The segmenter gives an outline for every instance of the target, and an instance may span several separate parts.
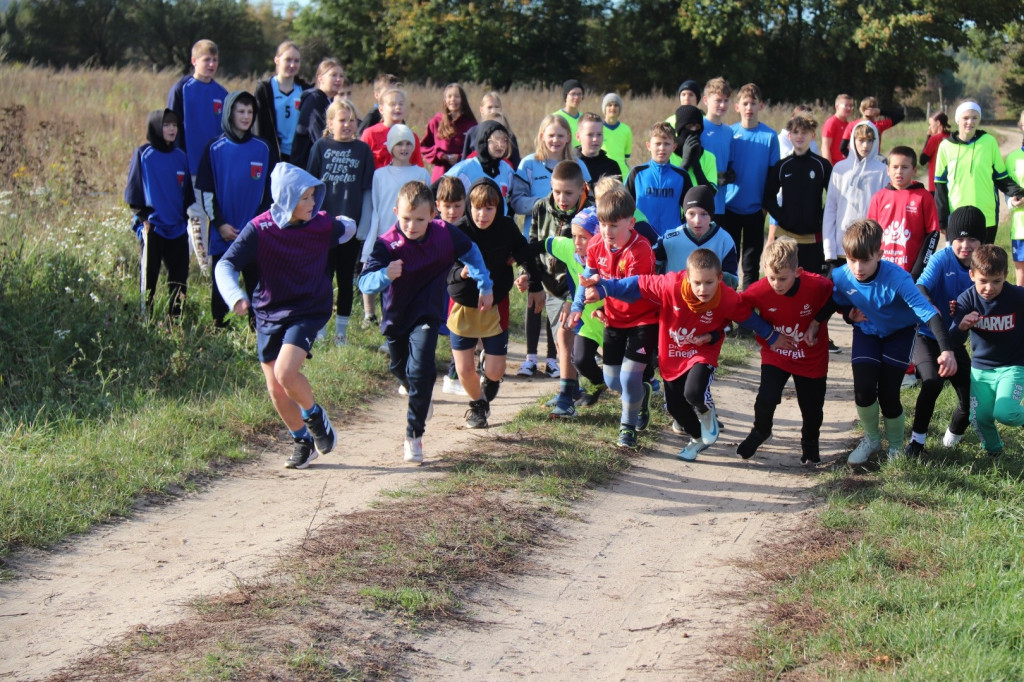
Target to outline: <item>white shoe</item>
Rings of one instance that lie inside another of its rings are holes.
[[[686,433],[685,429],[682,426],[677,420],[673,419],[671,427],[672,431],[676,434],[681,435],[685,435]]]
[[[398,394],[401,396],[408,396],[409,394],[408,390],[405,386],[400,384],[398,390]]]
[[[905,390],[909,389],[914,388],[918,385],[918,381],[915,374],[905,374],[902,381],[901,386],[901,390]]]
[[[865,436],[854,450],[848,455],[848,464],[862,464],[866,462],[871,455],[879,451],[881,446],[881,442],[873,440]]]
[[[963,438],[963,435],[954,434],[947,428],[942,440],[942,445],[947,448],[955,447]]]
[[[890,461],[894,461],[905,458],[906,456],[904,449],[901,447],[895,446],[889,446],[887,453],[887,459]]]
[[[414,463],[421,464],[423,461],[422,437],[416,437],[414,438],[406,437],[404,441],[404,461]]]
[[[468,395],[458,378],[453,378],[446,375],[443,380],[442,392],[445,394],[462,396],[466,396]]]
[[[719,435],[719,429],[715,407],[711,407],[708,411],[698,417],[701,427],[701,440],[706,446],[710,446],[716,442]]]
[[[553,359],[549,358],[546,361],[544,370],[548,377],[553,378],[560,378],[560,369],[557,361]]]
[[[517,372],[517,376],[532,377],[536,372],[538,368],[536,361],[528,359],[526,359],[521,364]]]
[[[388,354],[390,353],[388,346],[389,345],[385,342],[386,343],[382,343],[378,350],[383,353]]]

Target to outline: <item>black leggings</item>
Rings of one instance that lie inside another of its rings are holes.
[[[701,363],[696,365],[675,380],[663,382],[667,408],[670,414],[692,438],[701,438],[701,428],[697,413],[704,414],[714,405],[710,391],[715,367]]]
[[[551,328],[545,311],[535,312],[528,307],[525,316],[526,348],[527,355],[537,354],[537,352],[542,325],[547,331],[547,358],[557,358],[557,351]]]
[[[148,237],[148,244],[146,270],[146,304],[151,312],[160,271],[161,262],[167,268],[167,283],[170,300],[169,307],[169,315],[174,316],[180,315],[184,297],[186,293],[190,262],[188,236],[182,235],[175,239],[167,239],[158,234],[155,230],[150,230]]]
[[[361,253],[363,242],[356,239],[352,239],[333,248],[329,260],[334,270],[338,289],[336,307],[336,314],[341,317],[349,317],[351,314],[354,296],[354,286],[353,279],[356,263]]]
[[[579,374],[585,378],[592,384],[596,385],[604,383],[603,372],[598,366],[595,356],[599,344],[593,340],[576,334],[572,352],[572,361]]]
[[[817,444],[823,419],[823,408],[826,392],[826,377],[812,378],[792,375],[802,419],[801,442]],[[772,431],[774,414],[777,406],[781,403],[783,390],[791,374],[776,366],[761,364],[761,381],[754,407],[754,428],[762,434],[767,434]]]
[[[899,367],[883,363],[878,364],[861,362],[852,365],[856,405],[862,407],[871,406],[877,399],[882,416],[887,419],[892,419],[900,416],[903,412],[900,396],[901,385],[906,372],[906,366]]]
[[[937,358],[940,352],[937,341],[929,337],[918,335],[914,351],[914,363],[922,381],[916,405],[912,429],[917,433],[926,433],[934,412],[936,402],[944,386],[947,379],[939,376]],[[953,349],[958,369],[954,376],[948,378],[958,396],[958,404],[950,419],[949,430],[956,435],[964,435],[969,423],[970,397],[970,358],[962,345]]]

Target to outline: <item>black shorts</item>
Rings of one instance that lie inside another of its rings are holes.
[[[652,364],[657,358],[659,324],[650,324],[626,328],[604,327],[603,360],[605,365],[617,366],[622,364],[624,357],[639,363]]]

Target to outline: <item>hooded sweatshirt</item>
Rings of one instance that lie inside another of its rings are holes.
[[[496,132],[500,131],[508,135],[508,131],[501,123],[491,120],[486,120],[475,127],[474,149],[476,153],[473,157],[460,161],[449,169],[444,175],[461,178],[468,194],[471,185],[481,178],[490,178],[498,185],[503,198],[507,198],[512,184],[512,180],[515,170],[507,160],[502,158],[498,159],[491,157],[488,151],[488,139]],[[506,207],[506,214],[512,215],[511,207]]]
[[[215,270],[216,283],[230,309],[246,295],[238,283],[238,273],[254,264],[258,266],[259,276],[252,302],[258,331],[272,334],[279,325],[287,325],[298,320],[318,320],[320,324],[326,323],[332,312],[332,278],[328,263],[329,251],[338,244],[345,243],[354,237],[357,225],[348,218],[337,219],[320,210],[326,192],[324,184],[305,171],[288,163],[279,163],[271,174],[271,190],[274,200],[269,210],[253,218],[244,228],[218,263]],[[311,220],[292,223],[292,217],[302,195],[312,186],[315,203]]]
[[[147,123],[147,142],[136,149],[131,160],[123,198],[137,216],[137,224],[148,220],[157,234],[166,239],[176,239],[184,236],[188,218],[185,210],[195,201],[187,158],[184,152],[173,144],[166,143],[163,138],[163,123],[165,116],[176,116],[171,109],[151,111]]]
[[[216,228],[228,223],[238,230],[268,206],[271,193],[269,166],[269,149],[264,141],[253,136],[251,130],[238,133],[231,127],[231,110],[240,98],[256,102],[250,93],[235,91],[226,97],[222,120],[223,134],[212,142],[204,152],[196,179],[196,188],[203,192],[203,200],[207,213],[211,218],[209,252],[211,256],[219,256],[227,250],[229,244]]]
[[[479,228],[473,220],[471,211],[467,209],[465,221],[457,227],[477,245],[492,280],[495,306],[506,299],[514,283],[515,275],[509,261],[510,257],[527,271],[531,282],[539,281],[539,271],[528,243],[513,220],[505,215],[504,199],[499,202],[493,223],[485,229]],[[448,277],[448,295],[456,303],[469,307],[477,307],[479,292],[476,282],[472,279],[463,279],[461,275],[463,264],[459,261],[450,271]],[[493,180],[482,178],[473,183],[472,187],[487,184],[497,187]]]
[[[872,197],[888,183],[887,166],[878,154],[879,137],[874,125],[869,121],[860,121],[856,127],[866,126],[874,132],[874,139],[870,152],[862,159],[855,150],[855,144],[851,143],[850,155],[834,166],[827,192],[823,221],[823,246],[826,260],[832,260],[844,255],[842,240],[846,227],[855,221],[866,217]],[[852,139],[856,139],[856,130]]]
[[[935,199],[940,223],[944,230],[950,213],[961,206],[972,205],[982,210],[986,219],[986,225],[990,227],[997,225],[996,199],[996,188],[1013,197],[1024,196],[1024,191],[1009,177],[996,138],[978,128],[970,141],[962,141],[957,130],[939,144],[935,170]]]

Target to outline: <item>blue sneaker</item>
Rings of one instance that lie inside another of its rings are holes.
[[[638,446],[638,441],[636,429],[623,424],[620,428],[617,446],[623,448],[636,449]]]
[[[572,402],[561,402],[556,404],[549,414],[549,418],[554,419],[571,419],[576,418],[578,414]]]
[[[677,458],[681,460],[691,462],[696,460],[699,453],[707,449],[710,446],[697,439],[691,438],[690,442],[678,453]]]
[[[701,427],[701,440],[707,447],[713,444],[717,441],[720,431],[720,423],[718,422],[715,408],[711,407],[708,411],[698,417]]]
[[[326,455],[335,447],[337,438],[334,430],[326,412],[320,405],[317,410],[307,418],[303,420],[312,437],[316,451],[321,455]]]
[[[643,431],[648,428],[650,420],[650,404],[653,391],[652,384],[644,381],[644,395],[638,417],[638,421],[636,431]]]

